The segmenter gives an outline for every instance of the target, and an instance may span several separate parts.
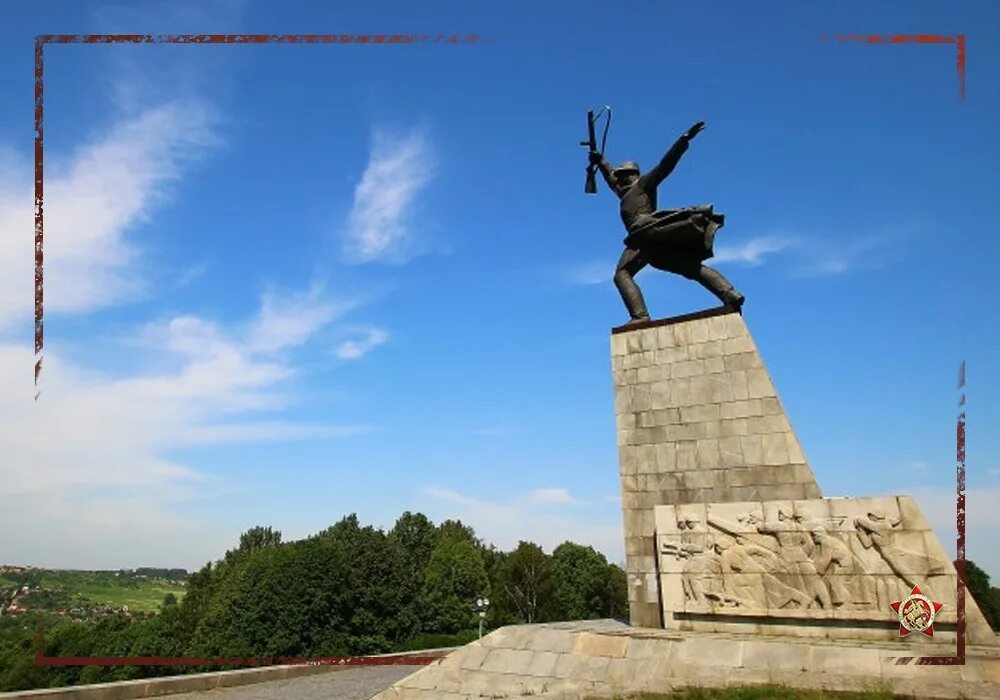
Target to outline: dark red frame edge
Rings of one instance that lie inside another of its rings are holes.
[[[34,56],[34,149],[35,153],[34,206],[35,284],[35,351],[34,378],[36,392],[42,364],[43,332],[43,247],[44,237],[43,214],[44,131],[43,48],[46,43],[223,43],[242,44],[265,43],[355,43],[392,44],[428,41],[431,35],[352,35],[310,34],[288,35],[248,34],[163,35],[40,35],[35,37]],[[957,588],[956,592],[957,622],[956,626],[957,654],[952,656],[898,657],[897,663],[906,663],[915,658],[917,665],[964,665],[966,641],[965,596],[965,549],[966,535],[965,498],[965,396],[962,392],[957,429],[957,537],[956,556]],[[46,657],[43,652],[43,628],[39,625],[36,643],[35,664],[53,666],[82,665],[167,665],[234,665],[234,659],[206,659],[194,657]],[[888,37],[876,35],[840,35],[832,37],[838,41],[857,41],[869,43],[956,43],[956,62],[960,83],[959,98],[965,99],[965,34],[952,37],[939,35],[895,35]],[[386,657],[332,657],[318,660],[292,659],[289,663],[377,663],[369,660]],[[463,42],[449,34],[446,43],[473,43],[479,35],[467,35]],[[965,386],[965,362],[960,368],[959,389]],[[431,663],[433,657],[395,657],[420,659],[420,663]],[[435,35],[435,42],[439,41],[446,35]],[[379,36],[382,40],[368,41]],[[254,660],[245,660],[253,665]]]
[[[919,44],[956,44],[956,67],[959,83],[958,99],[964,101],[966,94],[966,34],[949,35],[931,34],[905,34],[887,35],[871,34],[867,35],[857,34],[847,34],[845,35],[821,35],[820,40],[825,41],[829,38],[839,43],[898,44],[914,43]]]

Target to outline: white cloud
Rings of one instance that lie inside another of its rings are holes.
[[[582,263],[563,269],[560,274],[567,284],[578,286],[587,286],[611,282],[614,272],[614,266],[605,261],[594,261],[592,262]]]
[[[353,301],[330,302],[323,298],[323,286],[314,284],[307,292],[285,297],[269,292],[263,294],[261,312],[251,331],[250,338],[250,347],[256,351],[271,352],[300,345],[316,331],[357,306],[357,302]]]
[[[427,499],[421,506],[421,510],[434,520],[456,518],[473,527],[478,537],[503,549],[515,548],[519,540],[533,541],[550,552],[561,543],[568,541],[590,545],[604,554],[610,562],[621,563],[624,555],[622,526],[618,509],[596,511],[589,509],[572,516],[554,512],[552,500],[546,500],[558,492],[570,496],[564,489],[541,489],[532,492],[525,497],[508,502],[494,502],[472,497],[446,488],[428,487],[421,492]],[[540,501],[532,497],[541,493],[545,494]]]
[[[348,360],[361,358],[373,349],[387,342],[389,338],[389,334],[384,330],[376,328],[372,328],[367,330],[362,338],[342,342],[336,349],[336,355],[342,359]]]
[[[573,498],[567,490],[563,488],[544,488],[534,490],[529,494],[528,500],[534,503],[576,505],[581,503]]]
[[[4,546],[5,555],[28,563],[84,567],[136,565],[152,553],[177,551],[176,538],[189,536],[184,563],[196,563],[222,540],[195,517],[178,530],[175,501],[212,493],[225,484],[171,456],[180,447],[348,437],[364,431],[368,426],[303,423],[286,420],[273,414],[289,406],[288,382],[298,376],[291,358],[273,354],[274,347],[305,343],[315,338],[331,320],[317,321],[308,305],[300,303],[308,294],[265,295],[253,322],[226,327],[196,316],[178,316],[145,326],[131,344],[133,352],[156,371],[102,374],[75,365],[57,352],[47,352],[40,400],[35,404],[29,368],[32,363],[31,346],[0,342],[0,385],[9,388],[0,394],[0,444],[4,444],[4,459],[0,461],[0,531],[22,533]],[[261,345],[258,330],[267,326],[274,308],[285,309],[283,331],[276,334],[284,342]],[[32,513],[47,519],[42,528],[26,527]],[[197,526],[207,528],[208,539],[195,535]],[[331,304],[318,297],[315,303],[322,308]]]
[[[279,442],[306,439],[347,437],[367,432],[370,428],[364,425],[322,425],[304,424],[281,421],[249,421],[237,423],[194,426],[176,440],[175,446],[187,446],[201,444]]]
[[[368,164],[355,191],[353,208],[349,217],[343,252],[348,262],[401,262],[406,260],[412,252],[412,234],[410,217],[418,196],[433,177],[433,165],[430,147],[423,131],[415,129],[402,137],[393,137],[383,132],[375,132]]]
[[[798,277],[829,277],[857,271],[882,268],[901,259],[905,249],[901,234],[893,229],[878,233],[859,236],[838,236],[833,239],[815,239],[804,243],[803,253],[799,258],[793,274]]]
[[[219,142],[210,109],[204,103],[190,100],[164,103],[114,126],[102,137],[77,150],[68,160],[61,161],[48,152],[45,189],[45,314],[90,311],[142,295],[146,287],[136,264],[139,254],[125,236],[136,225],[148,221],[152,210],[169,196],[169,185],[179,177],[183,166]],[[0,183],[0,285],[0,329],[30,322],[33,314],[32,280],[33,276],[33,201],[30,171],[23,162],[15,164],[17,174]]]
[[[424,494],[443,501],[448,501],[467,506],[476,505],[477,502],[473,499],[464,496],[456,491],[433,486],[422,489]]]
[[[733,262],[755,267],[764,263],[766,256],[783,251],[796,246],[797,242],[794,238],[779,236],[759,236],[738,244],[718,246],[712,259],[716,262],[722,264]]]
[[[187,267],[179,274],[173,283],[175,288],[184,288],[193,284],[204,276],[208,269],[208,266],[204,264],[198,264]]]

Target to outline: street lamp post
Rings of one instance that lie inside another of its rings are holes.
[[[479,616],[479,638],[482,639],[484,619],[486,615],[486,612],[490,604],[488,598],[480,598],[476,600],[476,610]]]

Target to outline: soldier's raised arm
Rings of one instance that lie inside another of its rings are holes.
[[[613,169],[611,165],[603,156],[599,151],[590,151],[590,161],[600,172],[607,184],[610,190],[620,198],[622,193],[613,175]]]
[[[640,178],[639,185],[645,189],[655,189],[670,175],[678,163],[681,157],[687,150],[691,139],[704,129],[705,123],[700,121],[695,124],[676,141],[661,159],[659,163]]]

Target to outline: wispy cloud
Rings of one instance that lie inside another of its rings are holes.
[[[300,345],[317,331],[357,306],[357,300],[346,300],[335,302],[325,298],[324,285],[315,284],[307,291],[290,295],[281,295],[269,290],[262,295],[260,314],[250,330],[249,345],[254,351],[271,352]]]
[[[290,349],[314,341],[333,320],[329,313],[318,320],[304,300],[312,298],[318,307],[334,306],[312,292],[265,295],[252,321],[225,325],[193,315],[174,316],[142,327],[129,347],[144,368],[130,373],[105,373],[79,366],[52,350],[47,354],[42,397],[34,404],[30,373],[23,371],[32,364],[32,349],[28,344],[0,343],[0,385],[10,388],[0,394],[0,444],[4,444],[4,459],[0,461],[0,530],[18,527],[18,514],[34,506],[41,515],[57,503],[65,506],[45,527],[19,538],[18,553],[62,553],[59,565],[119,565],[143,560],[147,552],[173,538],[173,501],[189,499],[195,486],[203,494],[218,486],[217,479],[173,455],[183,447],[351,437],[370,429],[367,425],[306,423],[286,419],[280,414],[292,405],[288,384],[299,375],[292,356],[274,349]],[[202,554],[201,541],[192,528],[179,529],[192,535],[184,563]],[[98,525],[79,501],[89,498],[100,504],[103,520]],[[99,533],[102,539],[79,551],[65,548],[61,542],[77,542]],[[275,309],[283,309],[284,319],[271,335],[260,331],[269,327]],[[155,534],[154,540],[135,541],[135,533]],[[108,495],[127,486],[127,499]]]
[[[422,494],[427,499],[421,506],[422,511],[435,519],[457,518],[472,526],[479,537],[502,548],[512,548],[521,540],[533,541],[549,551],[567,540],[593,546],[607,556],[609,561],[618,562],[623,559],[623,539],[619,510],[602,507],[598,511],[588,508],[568,514],[558,507],[565,505],[583,505],[571,496],[568,490],[559,488],[537,489],[519,498],[509,501],[492,501],[474,497],[449,489],[438,487],[423,488]]]
[[[753,237],[745,241],[717,246],[712,262],[720,265],[733,264],[756,267],[769,263],[781,254],[791,277],[803,278],[830,277],[858,271],[876,269],[887,266],[901,259],[905,250],[905,238],[900,229],[891,228],[874,233],[859,235],[850,233],[831,236],[774,234]]]
[[[336,348],[335,353],[340,359],[349,360],[361,358],[377,347],[387,342],[389,338],[389,333],[382,329],[376,328],[366,329],[363,337],[342,342]]]
[[[369,431],[371,426],[361,425],[324,425],[306,424],[283,421],[247,421],[239,423],[194,426],[177,440],[177,445],[189,446],[203,444],[246,443],[281,442],[307,439],[336,438],[358,435]]]
[[[712,260],[719,264],[736,263],[754,267],[764,264],[768,256],[796,247],[799,243],[796,239],[785,236],[758,236],[737,244],[718,246],[715,251],[715,255]]]
[[[580,501],[572,497],[568,490],[564,488],[543,488],[533,490],[528,496],[529,501],[535,503],[540,503],[570,505],[579,505]]]
[[[209,268],[206,264],[201,263],[190,266],[181,271],[173,282],[173,286],[178,289],[184,288],[193,284],[203,277]]]
[[[613,278],[614,266],[607,261],[592,261],[569,266],[560,270],[559,275],[567,284],[577,286],[587,286],[599,284],[609,284]]]
[[[411,216],[419,195],[432,179],[434,166],[430,147],[425,132],[418,128],[401,137],[392,136],[382,131],[375,132],[367,166],[355,190],[353,208],[349,217],[343,252],[347,262],[404,262],[413,252],[413,236]]]
[[[424,494],[438,500],[446,501],[468,506],[472,506],[478,504],[475,500],[467,497],[453,490],[434,486],[430,486],[423,489]]]
[[[148,221],[153,210],[169,198],[171,184],[179,178],[185,166],[221,142],[211,108],[204,102],[189,100],[159,104],[113,126],[100,138],[78,149],[68,160],[49,154],[45,194],[45,313],[86,312],[133,299],[147,291],[138,263],[139,251],[126,236],[138,225]],[[30,169],[24,161],[12,163],[8,154],[5,165],[15,165],[17,175],[0,182],[0,227],[7,235],[0,236],[0,330],[30,321],[33,305],[31,294],[23,290],[32,288],[33,260],[29,239],[34,225]]]
[[[804,242],[802,255],[797,258],[793,273],[797,277],[830,277],[865,270],[879,269],[899,261],[905,255],[905,244],[899,232],[886,230],[881,232],[856,236],[838,236],[834,239],[816,238]]]

